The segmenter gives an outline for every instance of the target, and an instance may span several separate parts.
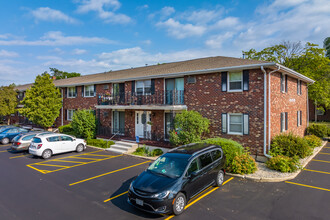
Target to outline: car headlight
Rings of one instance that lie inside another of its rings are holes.
[[[170,191],[163,191],[165,192],[158,193],[151,196],[152,198],[156,198],[161,199],[165,198],[169,195]]]
[[[129,189],[129,191],[133,191],[133,180],[130,184]]]

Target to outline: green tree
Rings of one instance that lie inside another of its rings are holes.
[[[247,59],[251,59],[260,60],[270,61],[279,63],[300,73],[316,81],[315,83],[309,86],[309,97],[319,109],[325,108],[329,108],[330,106],[330,59],[325,56],[325,49],[317,47],[319,46],[308,42],[305,46],[302,46],[300,42],[296,43],[284,42],[281,44],[270,47],[268,47],[258,52],[254,49],[250,49],[249,51],[243,51]]]
[[[330,37],[329,37],[325,38],[325,39],[323,43],[323,45],[326,51],[326,55],[329,59],[330,57]]]
[[[71,125],[74,132],[77,136],[82,138],[91,139],[95,137],[96,129],[96,119],[95,115],[90,111],[92,110],[79,110],[75,112],[72,119]]]
[[[209,126],[210,122],[207,118],[201,117],[203,116],[199,113],[195,111],[184,111],[181,113],[176,115],[174,121],[174,126],[175,130],[171,131],[170,134],[170,142],[175,145],[182,145],[201,141],[203,134],[209,132]]]
[[[33,86],[26,91],[26,95],[21,104],[25,106],[17,111],[21,112],[20,113],[28,118],[33,122],[45,128],[48,128],[52,126],[56,118],[59,116],[62,105],[62,100],[60,90],[56,88],[49,74],[44,74],[37,76]]]
[[[56,80],[61,79],[76,77],[81,76],[81,74],[79,73],[74,72],[68,73],[70,72],[61,71],[56,68],[51,68],[50,66],[49,70],[50,69],[50,77],[53,78],[51,77],[56,77]],[[47,71],[43,73],[43,75],[48,74],[49,74]]]
[[[9,126],[10,122],[10,115],[15,113],[18,101],[17,100],[17,93],[14,88],[15,86],[16,85],[12,84],[8,86],[1,86],[0,89],[0,115],[3,116],[8,116],[7,119],[7,123]]]

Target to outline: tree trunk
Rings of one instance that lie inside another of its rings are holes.
[[[7,119],[7,125],[10,125],[10,115]]]

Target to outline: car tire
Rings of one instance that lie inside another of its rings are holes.
[[[49,159],[52,155],[52,151],[49,149],[47,149],[43,151],[42,156],[43,159]]]
[[[224,181],[224,171],[222,170],[220,170],[217,175],[216,179],[215,180],[215,185],[218,187],[222,186],[222,185]]]
[[[5,145],[9,143],[9,139],[7,138],[3,138],[1,141],[2,144]]]
[[[79,153],[83,151],[84,151],[84,148],[83,144],[78,144],[77,148],[76,146],[76,151]]]
[[[184,211],[186,204],[186,198],[184,194],[182,193],[178,193],[176,197],[175,198],[173,205],[173,212],[175,215],[179,215]]]

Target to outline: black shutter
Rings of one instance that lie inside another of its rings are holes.
[[[299,87],[299,79],[297,79],[297,94],[299,95],[300,90]]]
[[[64,96],[66,99],[67,95],[67,87],[65,87],[64,92]]]
[[[77,85],[75,88],[75,97],[77,97]]]
[[[243,133],[244,135],[248,135],[249,133],[249,114],[243,114]]]
[[[225,134],[227,133],[227,113],[223,113],[222,112],[221,117],[222,123],[221,121],[222,127],[222,133]]]
[[[155,79],[151,79],[151,93],[152,95],[155,94]]]
[[[135,81],[131,81],[131,94],[134,95],[135,91]]]
[[[82,88],[82,97],[84,97],[84,86],[80,87]]]
[[[249,70],[243,70],[243,91],[248,91],[249,89]]]
[[[94,95],[93,95],[95,98],[96,94],[96,85],[94,85]]]
[[[297,126],[299,126],[300,118],[299,120],[300,112],[301,111],[297,111]]]
[[[285,92],[288,92],[288,88],[287,83],[288,85],[287,79],[288,81],[288,77],[289,76],[285,75]]]
[[[222,90],[223,92],[227,91],[227,72],[221,72],[221,80]]]
[[[299,80],[299,86],[300,84],[299,89],[300,89],[299,93],[301,96],[302,92],[302,82],[303,81]]]
[[[285,75],[281,74],[280,87],[281,92],[285,91],[284,90],[283,85],[284,76]]]
[[[285,112],[285,130],[288,130],[288,112]]]
[[[65,109],[64,112],[64,120],[67,120],[67,109]]]
[[[302,125],[302,111],[300,111],[300,125]]]
[[[281,129],[280,132],[284,131],[283,130],[283,113],[281,113],[280,121],[280,125]]]

